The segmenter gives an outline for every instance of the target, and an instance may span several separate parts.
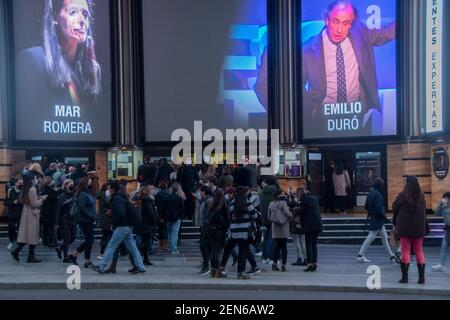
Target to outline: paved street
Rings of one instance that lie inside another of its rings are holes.
[[[116,299],[120,298],[141,299],[157,299],[158,297],[166,299],[223,299],[245,297],[245,291],[250,291],[259,299],[331,299],[335,298],[350,299],[390,299],[394,297],[399,299],[434,298],[450,298],[450,272],[436,273],[427,268],[427,282],[425,286],[418,286],[416,266],[412,266],[410,274],[410,284],[402,285],[396,283],[400,276],[399,265],[391,263],[380,246],[372,246],[366,256],[373,261],[369,264],[365,265],[356,262],[355,256],[359,246],[335,245],[324,245],[319,247],[319,268],[317,273],[303,273],[303,268],[289,266],[287,273],[272,272],[270,265],[260,265],[262,272],[246,281],[236,279],[236,269],[229,266],[227,279],[213,279],[196,275],[200,261],[200,254],[196,241],[187,241],[183,243],[180,256],[161,253],[150,256],[155,265],[148,268],[147,274],[134,276],[128,274],[129,262],[121,257],[117,275],[99,275],[89,269],[81,269],[81,292],[69,292],[66,287],[68,265],[58,261],[54,250],[38,246],[37,256],[44,260],[42,264],[31,265],[24,262],[16,263],[6,250],[6,242],[0,242],[0,291],[0,298],[5,298],[5,291],[10,299],[19,298],[39,299],[52,298],[62,299],[97,298]],[[367,286],[367,269],[369,265],[379,266],[381,273],[381,290],[369,293]],[[428,266],[437,263],[439,248],[425,248]],[[289,248],[289,262],[295,261],[294,248],[290,243]],[[125,297],[120,292],[127,289],[140,289]],[[26,258],[26,247],[20,257],[23,262]],[[98,251],[96,246],[93,252],[95,257]]]

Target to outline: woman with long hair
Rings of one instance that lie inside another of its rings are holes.
[[[27,92],[26,95],[18,95],[18,104],[21,110],[31,103],[48,107],[52,106],[56,103],[60,105],[73,106],[94,105],[101,93],[101,67],[97,60],[93,30],[94,14],[94,0],[46,0],[44,8],[42,23],[42,38],[40,46],[27,49],[21,52],[17,60],[18,92]],[[41,92],[48,92],[46,95]]]
[[[425,284],[425,258],[423,250],[423,240],[427,233],[426,208],[425,197],[421,189],[417,178],[409,175],[406,179],[406,184],[402,192],[397,197],[392,206],[394,212],[393,223],[400,238],[402,256],[401,259],[401,265],[402,277],[399,283],[408,283],[408,273],[410,262],[410,255],[411,247],[413,248],[417,262],[419,277],[418,284]]]
[[[209,211],[208,218],[204,231],[208,237],[211,250],[211,256],[210,260],[211,270],[211,278],[221,278],[220,267],[220,258],[222,254],[229,225],[229,221],[227,208],[225,200],[225,195],[223,190],[219,189],[214,193],[212,206]]]
[[[229,253],[237,244],[239,248],[238,259],[238,279],[250,279],[249,275],[245,273],[247,253],[249,249],[249,246],[254,236],[254,222],[257,218],[257,213],[254,207],[248,200],[248,194],[251,189],[241,186],[237,188],[236,193],[235,201],[230,205],[229,210],[230,218],[229,238],[226,244],[221,264],[221,272],[224,271]]]
[[[101,188],[96,197],[99,201],[98,212],[97,227],[102,230],[102,237],[100,243],[100,258],[104,253],[108,243],[111,238],[113,232],[112,229],[112,221],[110,211],[107,207],[107,203],[109,199],[108,191],[107,191],[109,183],[104,183]]]
[[[70,179],[66,179],[63,184],[63,188],[61,193],[58,198],[57,217],[56,224],[61,231],[61,233],[63,236],[63,244],[55,249],[59,259],[63,259],[63,263],[69,263],[70,261],[68,257],[68,250],[70,245],[74,240],[75,236],[75,232],[74,228],[75,224],[74,217],[71,217],[71,208],[73,204],[74,190],[74,182]]]
[[[46,246],[56,248],[57,246],[57,237],[55,231],[56,219],[58,203],[58,193],[55,187],[55,184],[51,177],[47,176],[43,178],[41,183],[39,187],[40,195],[46,195],[48,196],[42,205],[41,212],[41,218],[40,220],[42,228],[42,235],[43,245]]]
[[[92,184],[92,179],[85,177],[78,182],[74,196],[77,209],[76,221],[83,233],[85,238],[83,243],[68,257],[73,264],[77,264],[77,257],[84,252],[85,262],[83,267],[88,268],[92,265],[91,258],[91,253],[94,241],[94,223],[96,219],[96,201],[89,188]]]
[[[23,188],[20,196],[20,200],[23,206],[17,241],[18,245],[11,253],[14,259],[19,263],[19,253],[27,243],[29,246],[29,252],[27,262],[30,263],[39,263],[42,261],[35,257],[35,248],[39,243],[40,209],[44,200],[48,197],[46,196],[38,196],[36,186],[37,183],[34,176],[30,174],[28,174],[23,177]]]

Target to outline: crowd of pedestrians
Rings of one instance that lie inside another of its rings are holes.
[[[52,162],[44,172],[38,163],[27,163],[19,176],[11,180],[5,205],[8,209],[9,250],[16,261],[20,261],[20,254],[25,245],[29,247],[27,263],[41,263],[34,253],[38,244],[54,248],[59,259],[64,263],[79,264],[78,258],[83,254],[85,267],[100,273],[115,273],[120,255],[129,257],[131,274],[146,273],[146,267],[153,265],[148,256],[154,253],[156,240],[161,251],[176,255],[180,253],[182,220],[193,220],[200,229],[199,249],[202,259],[199,275],[221,278],[226,277],[230,256],[237,269],[237,279],[247,279],[261,272],[256,258],[260,257],[261,264],[270,264],[273,272],[288,272],[288,241],[292,238],[296,251],[296,259],[291,266],[305,266],[304,272],[315,272],[318,268],[318,239],[323,229],[319,203],[305,185],[290,193],[283,192],[274,176],[260,177],[257,166],[249,165],[233,166],[194,166],[188,162],[176,167],[164,159],[157,165],[148,156],[138,170],[138,188],[129,194],[126,181],[109,181],[100,187],[97,175],[88,165],[67,166]],[[368,215],[368,235],[357,256],[358,261],[364,263],[371,262],[365,257],[371,243],[379,236],[390,260],[401,265],[401,283],[407,283],[411,248],[416,256],[420,284],[425,283],[425,257],[423,251],[423,240],[429,231],[426,217],[424,196],[415,177],[408,177],[404,188],[393,204],[394,236],[400,243],[398,255],[392,251],[385,225],[388,221],[383,196],[384,182],[380,179],[375,179],[365,205]],[[447,256],[450,222],[449,192],[434,212],[445,219],[446,234],[442,242],[440,264],[432,267],[437,271],[443,271]],[[344,198],[349,184],[348,173],[338,166],[333,173],[334,186],[338,193],[338,207],[345,211]],[[93,252],[95,227],[101,231],[100,250],[96,258],[100,261],[96,265]],[[82,240],[77,247],[69,251],[80,233]]]

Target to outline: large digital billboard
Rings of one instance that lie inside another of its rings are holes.
[[[142,0],[144,55],[145,89],[145,116],[146,140],[150,142],[161,142],[170,141],[172,132],[180,128],[193,132],[194,121],[202,121],[204,130],[215,127],[224,133],[226,129],[243,128],[263,129],[268,127],[267,103],[267,0]]]
[[[313,1],[302,0],[301,19],[302,88],[303,139],[318,139],[379,136],[391,136],[397,134],[396,14],[396,0],[364,0],[342,1],[320,0]]]
[[[112,89],[109,0],[13,0],[12,7],[15,58],[15,132],[17,141],[63,141],[86,142],[111,142],[111,87]]]

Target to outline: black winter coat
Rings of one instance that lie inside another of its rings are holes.
[[[300,209],[301,207],[301,222],[303,233],[318,232],[318,233],[322,232],[322,223],[319,204],[318,200],[313,196],[309,194],[305,194],[302,199]]]
[[[118,192],[112,196],[110,202],[112,214],[112,223],[113,229],[120,227],[127,226],[131,226],[128,216],[128,210],[129,200],[126,194]]]
[[[163,213],[162,217],[165,222],[174,222],[179,220],[183,218],[184,210],[184,202],[182,198],[176,194],[175,193],[171,193],[164,201],[163,206]]]
[[[426,208],[425,197],[422,193],[421,195],[416,209],[410,207],[406,200],[405,194],[401,193],[394,202],[392,206],[394,213],[393,219],[393,223],[396,228],[398,236],[401,237],[422,238],[426,236],[426,224],[427,226],[426,217]]]
[[[8,194],[6,200],[5,199],[4,204],[8,209],[8,219],[15,220],[20,218],[22,212],[23,206],[20,202],[20,191],[19,191],[15,189],[11,189]],[[19,203],[14,203],[17,199]]]
[[[55,190],[48,186],[46,186],[43,191],[42,189],[41,195],[48,195],[47,199],[43,202],[41,209],[41,222],[55,223],[56,222],[56,218],[58,205],[58,191]]]
[[[138,182],[145,185],[155,185],[155,180],[156,176],[157,168],[154,164],[147,163],[142,165],[138,168],[137,176],[138,178]]]
[[[159,222],[159,218],[154,200],[148,197],[140,197],[141,205],[141,218],[142,216],[141,224],[135,227],[135,232],[140,233],[148,233],[153,231]]]

